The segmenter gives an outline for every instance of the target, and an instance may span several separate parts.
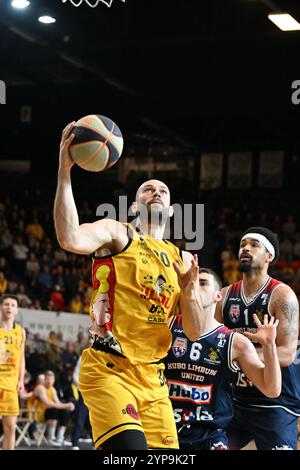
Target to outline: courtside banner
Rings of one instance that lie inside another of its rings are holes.
[[[36,310],[30,309],[20,308],[18,316],[16,318],[16,322],[21,324],[25,328],[27,329],[30,334],[34,334],[38,333],[41,339],[47,339],[50,331],[61,332],[65,341],[76,341],[78,332],[82,331],[87,337],[87,331],[91,325],[91,321],[88,315],[83,314],[65,313],[59,313],[51,311]]]

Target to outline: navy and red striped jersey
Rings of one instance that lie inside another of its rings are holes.
[[[270,319],[269,306],[274,290],[285,284],[268,276],[265,282],[255,296],[255,297],[247,301],[243,288],[243,282],[239,281],[231,285],[227,292],[226,296],[223,303],[223,319],[226,326],[234,331],[243,333],[245,331],[256,332],[256,326],[253,319],[253,315],[255,312],[261,321],[266,313]],[[279,398],[269,398],[262,394],[247,378],[243,372],[238,372],[234,390],[234,399],[250,406],[269,407],[281,407],[293,414],[300,415],[300,365],[294,362],[291,366],[281,368],[282,372],[282,392]],[[261,348],[260,344],[253,342],[257,349]]]
[[[171,348],[165,362],[165,373],[169,389],[170,398],[172,402],[176,424],[179,428],[183,425],[191,423],[202,423],[211,428],[223,428],[227,427],[232,418],[233,413],[232,402],[232,385],[234,373],[239,369],[232,361],[231,352],[234,333],[221,324],[212,330],[205,333],[196,341],[192,342],[184,335],[180,319],[176,318],[171,328],[173,339]]]

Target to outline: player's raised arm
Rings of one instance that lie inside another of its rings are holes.
[[[279,396],[281,392],[281,371],[277,353],[275,341],[276,337],[276,328],[278,324],[278,319],[271,317],[270,322],[265,314],[263,325],[259,320],[255,313],[253,317],[257,327],[257,333],[244,332],[244,336],[238,333],[234,336],[232,359],[236,361],[247,377],[262,393],[271,398],[275,398]],[[256,351],[253,345],[249,339],[257,340],[263,347],[264,363],[260,360]]]
[[[72,129],[75,123],[71,122],[63,131],[60,146],[60,154],[56,197],[54,205],[54,218],[56,234],[59,243],[62,248],[75,253],[82,254],[90,254],[99,249],[105,247],[112,251],[120,251],[127,242],[127,237],[126,228],[117,221],[106,219],[89,224],[80,225],[77,210],[74,199],[71,181],[71,169],[74,164],[69,154],[69,147],[73,139]]]
[[[297,346],[299,327],[299,305],[297,297],[290,287],[286,285],[282,285],[274,291],[269,308],[271,314],[280,321],[277,330],[277,340],[276,338],[277,351],[281,367],[287,367],[291,365],[295,358]]]

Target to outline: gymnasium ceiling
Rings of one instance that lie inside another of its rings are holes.
[[[5,81],[8,87],[6,108],[12,122],[12,113],[20,105],[33,105],[38,110],[35,115],[49,114],[49,126],[55,118],[59,127],[68,120],[90,112],[96,112],[116,117],[121,128],[126,128],[131,132],[147,132],[184,145],[225,145],[234,142],[242,146],[242,142],[258,142],[288,143],[298,128],[299,108],[291,104],[291,83],[300,77],[300,32],[283,33],[267,19],[267,14],[275,10],[288,11],[300,22],[300,0],[138,0],[114,1],[110,9],[101,3],[95,10],[83,5],[76,9],[68,3],[62,4],[61,0],[31,0],[31,7],[19,12],[10,7],[10,0],[0,0],[0,79]],[[44,25],[37,22],[37,17],[47,13],[57,18],[54,25]]]

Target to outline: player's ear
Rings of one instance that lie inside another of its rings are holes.
[[[216,291],[215,300],[215,302],[218,302],[222,300],[223,296],[223,294],[221,290],[220,291]]]
[[[136,215],[137,213],[137,203],[138,202],[134,201],[131,206],[130,208],[130,212],[132,215]]]
[[[267,252],[266,262],[269,263],[271,263],[273,258],[273,255],[269,252]]]
[[[169,217],[172,217],[174,214],[174,210],[173,206],[170,206],[169,209]]]

